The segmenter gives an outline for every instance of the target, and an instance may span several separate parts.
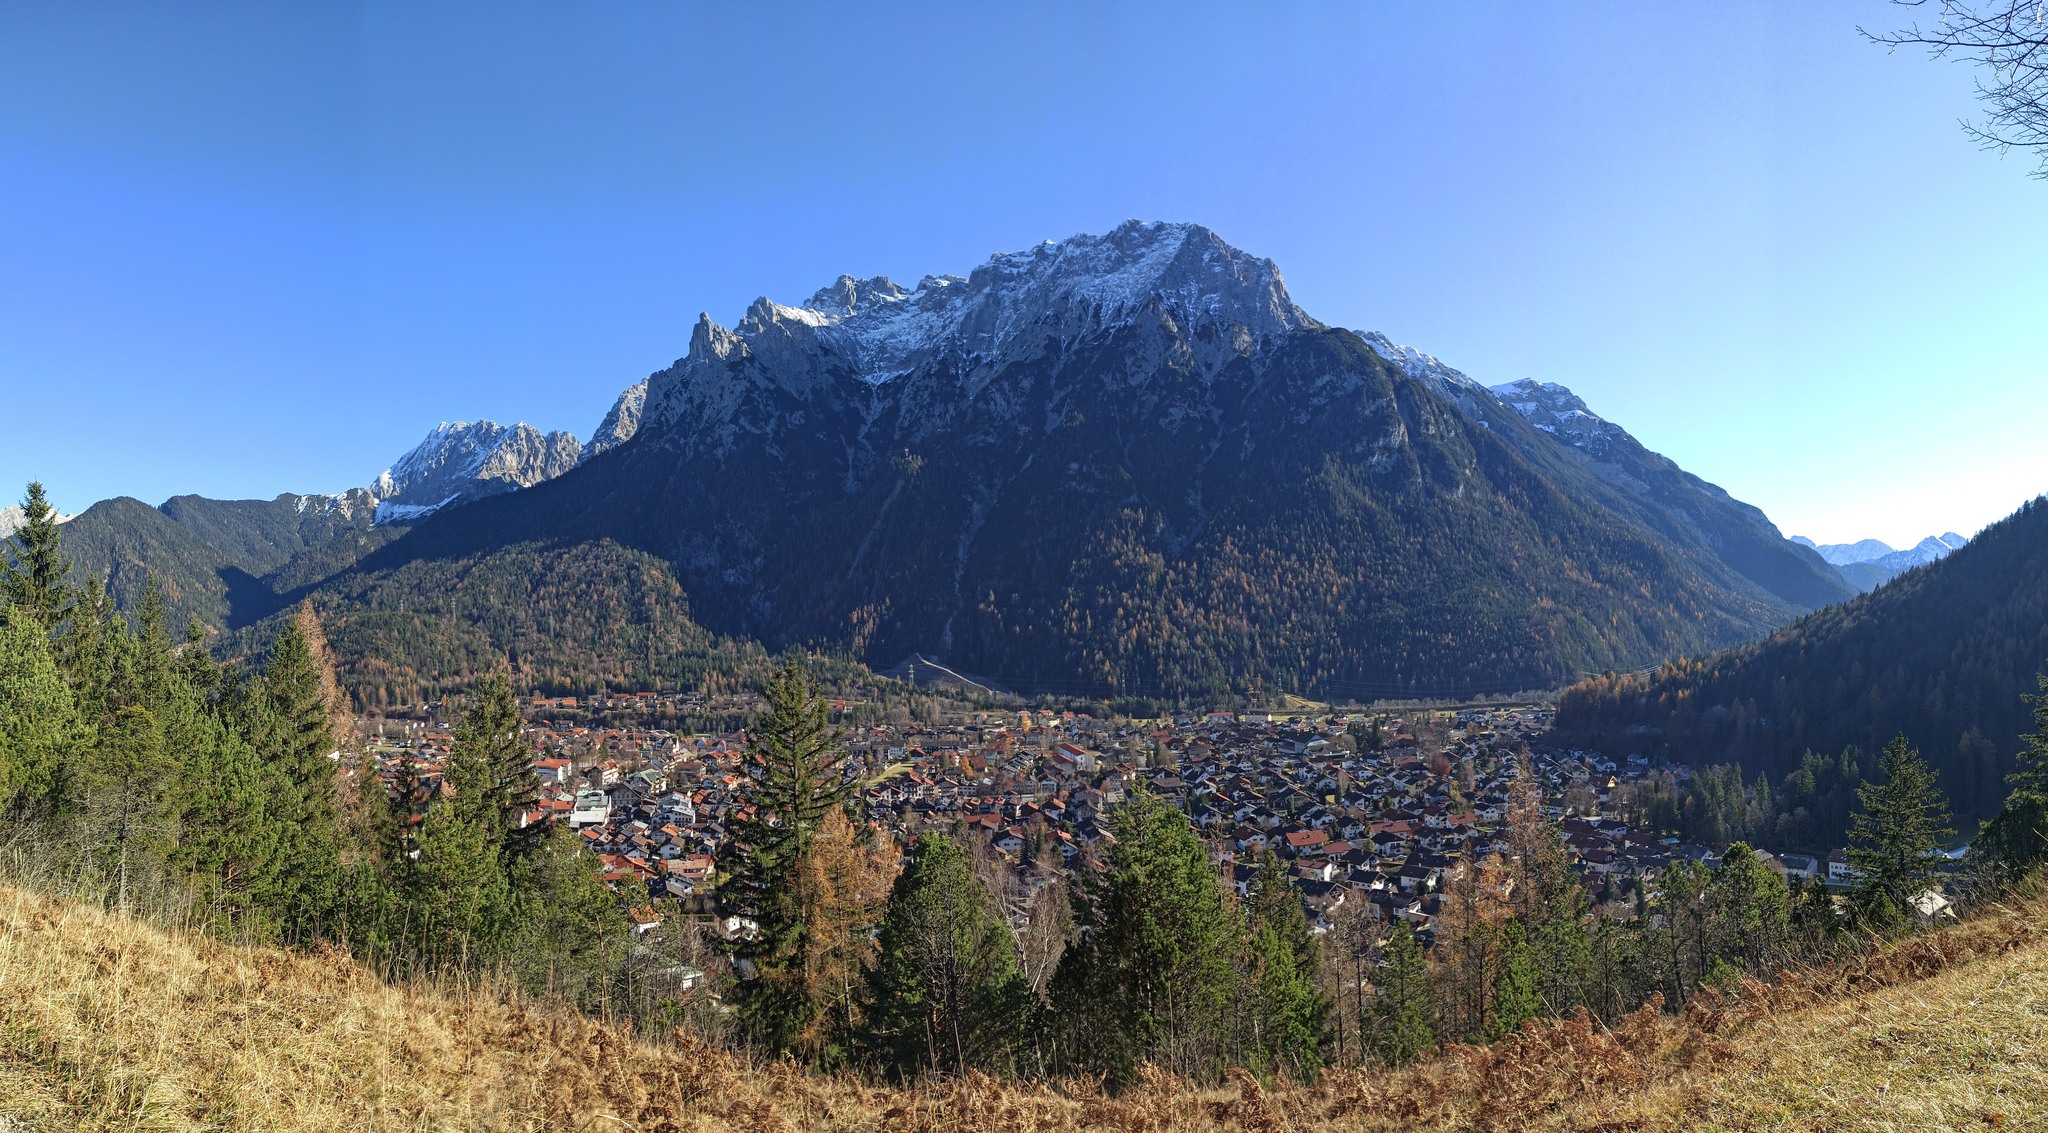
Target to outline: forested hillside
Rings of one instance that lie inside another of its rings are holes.
[[[146,578],[154,578],[173,624],[181,628],[193,617],[213,630],[237,629],[274,614],[296,601],[295,591],[339,572],[363,554],[405,533],[402,526],[372,527],[373,502],[360,492],[334,497],[282,495],[272,500],[221,501],[195,496],[174,497],[158,508],[125,496],[97,503],[63,526],[65,555],[71,560],[73,584],[100,577],[117,608],[131,613],[138,609]]]
[[[520,689],[587,695],[600,689],[697,688],[711,675],[742,683],[768,663],[768,655],[758,644],[714,635],[692,620],[689,603],[667,562],[608,541],[574,545],[516,544],[464,561],[416,560],[344,574],[312,593],[339,660],[340,677],[364,710],[417,701],[467,687],[503,666]],[[275,628],[264,622],[232,637],[226,651],[240,655],[258,651]]]
[[[1901,732],[1923,750],[1960,817],[1984,819],[1997,810],[2030,716],[2024,700],[2048,657],[2048,500],[2036,499],[1942,560],[1912,571],[1849,603],[1817,612],[1754,645],[1665,665],[1648,677],[1606,677],[1567,690],[1558,713],[1560,731],[1608,751],[1662,754],[1700,764],[1734,762],[1753,780],[1759,774],[1790,788],[1818,777],[1823,796],[1829,776],[1841,778],[1843,749],[1853,745],[1867,755]],[[1847,795],[1836,793],[1846,815]]]

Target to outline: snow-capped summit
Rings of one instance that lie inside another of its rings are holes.
[[[1901,550],[1875,539],[1867,539],[1848,544],[1818,544],[1802,536],[1794,537],[1794,541],[1812,548],[1832,565],[1841,566],[1864,563],[1874,563],[1896,572],[1935,561],[1964,546],[1969,541],[1953,531],[1937,536],[1926,537],[1912,547]]]
[[[1200,225],[1128,222],[1101,236],[1083,235],[992,258],[967,276],[930,275],[909,290],[884,277],[843,277],[795,307],[759,298],[731,330],[700,317],[686,358],[654,378],[647,393],[649,424],[722,417],[740,395],[730,387],[733,361],[751,358],[757,376],[793,393],[848,380],[879,387],[920,371],[943,370],[968,387],[1009,363],[1039,356],[1049,344],[1072,344],[1108,328],[1155,318],[1171,325],[1190,345],[1198,368],[1209,370],[1298,328],[1322,326],[1292,302],[1275,263],[1237,250]]]
[[[376,520],[379,524],[417,520],[453,502],[528,487],[559,475],[576,465],[583,446],[568,432],[543,433],[522,422],[508,428],[486,419],[475,422],[442,422],[417,446],[378,476],[368,490],[376,500]]]

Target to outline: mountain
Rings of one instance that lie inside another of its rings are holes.
[[[1749,580],[1792,605],[1811,609],[1848,599],[1854,592],[1821,556],[1785,537],[1760,509],[1732,498],[1726,491],[1678,467],[1674,461],[1649,450],[1625,430],[1591,412],[1586,403],[1562,385],[1526,379],[1492,387],[1493,392],[1539,430],[1565,443],[1587,468],[1602,480],[1651,505],[1644,517],[1671,538],[1698,537],[1726,563]]]
[[[196,496],[176,496],[157,508],[126,496],[96,503],[62,528],[61,548],[72,564],[74,582],[100,577],[119,609],[134,610],[147,577],[155,578],[177,631],[192,617],[217,630],[247,625],[281,610],[297,587],[334,575],[365,553],[404,533],[402,527],[371,528],[377,502],[362,489],[336,496],[281,495],[270,501],[219,501]]]
[[[1199,225],[1132,224],[992,259],[966,276],[928,276],[914,288],[846,275],[795,307],[759,299],[731,329],[700,318],[685,357],[647,380],[635,434],[575,468],[522,491],[448,507],[321,589],[369,601],[362,578],[440,587],[506,547],[617,543],[671,564],[696,620],[714,634],[842,652],[881,667],[917,654],[1020,690],[1175,696],[1284,687],[1347,695],[1538,686],[1750,639],[1848,591],[1804,550],[1778,540],[1762,517],[1669,467],[1649,478],[1651,453],[1602,461],[1537,428],[1492,392],[1423,354],[1314,320],[1290,299],[1276,264],[1236,250]]]
[[[575,436],[562,432],[544,434],[523,423],[508,427],[489,421],[444,423],[365,487],[330,495],[282,494],[270,500],[217,500],[195,495],[176,496],[156,508],[127,497],[99,502],[65,525],[63,545],[78,581],[90,576],[102,578],[119,608],[133,610],[147,576],[154,576],[178,628],[190,617],[216,629],[237,629],[272,615],[290,601],[293,595],[346,569],[362,555],[404,534],[406,524],[450,504],[527,487],[574,467],[583,450]]]
[[[580,460],[586,460],[617,447],[632,439],[638,432],[649,382],[643,380],[622,392],[593,435],[591,443],[583,449]]]
[[[1951,532],[1938,536],[1930,536],[1907,550],[1896,550],[1879,540],[1867,539],[1851,544],[1818,545],[1804,537],[1794,537],[1792,541],[1814,550],[1849,582],[1864,592],[1874,589],[1903,572],[1942,558],[1968,541],[1958,534]]]
[[[582,454],[582,445],[568,432],[543,433],[522,422],[509,427],[488,421],[441,423],[417,446],[376,478],[367,491],[376,498],[377,523],[411,522],[453,503],[532,486],[575,467]]]
[[[1731,761],[1774,780],[1800,770],[1808,750],[1832,756],[1851,744],[1871,753],[1900,733],[1921,747],[1961,817],[1987,818],[2002,801],[2020,735],[2031,727],[2026,695],[2048,656],[2048,499],[2037,499],[1947,555],[1850,602],[1817,612],[1755,644],[1665,666],[1649,677],[1593,680],[1567,691],[1559,708],[1558,727],[1577,741],[1616,753],[1641,751],[1703,764]]]

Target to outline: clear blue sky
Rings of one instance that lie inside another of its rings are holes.
[[[842,272],[915,278],[1127,218],[1196,220],[1281,265],[1297,301],[1326,322],[1387,332],[1493,384],[1528,376],[1565,383],[1654,448],[1768,511],[1789,534],[1906,542],[1949,527],[1967,534],[2048,487],[2048,190],[2023,158],[1980,154],[1956,127],[1972,110],[1970,69],[1872,48],[1853,29],[1899,18],[1883,3],[1713,3],[1264,5],[668,5],[5,5],[0,25],[0,488],[40,476],[67,511],[112,494],[258,496],[359,486],[442,419],[520,419],[587,437],[617,391],[681,354],[699,310],[729,324],[757,294],[796,302]]]

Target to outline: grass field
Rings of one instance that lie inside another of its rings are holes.
[[[1540,1024],[1493,1048],[1458,1048],[1402,1072],[1336,1071],[1312,1088],[1262,1089],[1248,1078],[1211,1090],[1155,1075],[1143,1089],[1110,1098],[1085,1085],[1018,1086],[977,1079],[904,1090],[747,1062],[679,1036],[674,1043],[640,1043],[623,1030],[482,988],[390,987],[342,956],[247,948],[159,929],[15,888],[0,889],[0,1130],[625,1130],[641,1133],[723,1130],[1026,1133],[1196,1133],[1364,1130],[1938,1130],[2048,1129],[2048,902],[2030,901],[1883,951],[1849,970],[1660,1016],[1646,1011],[1611,1030],[1581,1021]]]

